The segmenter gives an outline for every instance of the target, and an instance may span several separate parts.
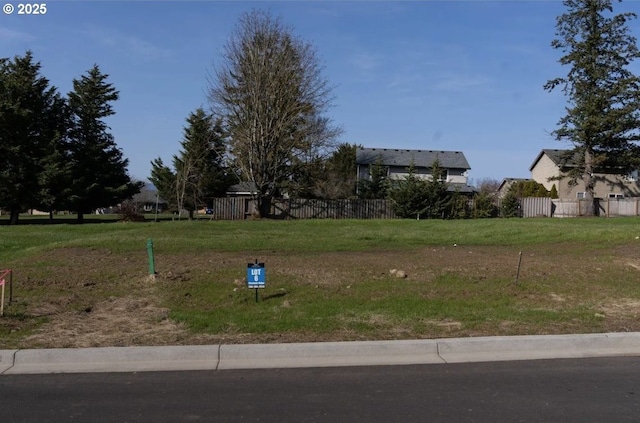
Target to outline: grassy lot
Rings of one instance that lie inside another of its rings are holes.
[[[576,219],[506,219],[449,221],[369,220],[244,221],[240,222],[176,221],[125,223],[52,224],[0,225],[0,269],[14,269],[13,303],[5,307],[5,316],[0,318],[0,348],[186,344],[428,338],[462,336],[627,331],[640,331],[640,218]],[[245,284],[247,264],[257,259],[266,264],[267,288],[259,290],[259,302]],[[146,240],[153,239],[156,279],[149,278]]]

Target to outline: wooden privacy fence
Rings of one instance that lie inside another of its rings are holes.
[[[337,200],[291,199],[274,199],[271,203],[270,213],[272,218],[289,219],[311,219],[315,218],[336,219],[391,219],[396,218],[391,202],[387,200],[369,200],[359,199]],[[232,197],[228,198],[217,198],[213,200],[210,217],[215,220],[241,220],[252,216],[256,209],[255,201],[249,198]]]
[[[226,198],[214,198],[211,209],[211,218],[217,220],[243,220],[250,214],[249,209],[249,199],[237,197],[230,197]]]
[[[316,218],[331,219],[393,219],[397,217],[393,211],[393,206],[390,200],[373,200],[355,199],[333,200],[295,199],[274,199],[271,204],[270,213],[272,218],[287,219],[312,219]],[[587,211],[590,203],[586,200],[562,200],[545,197],[528,197],[520,199],[520,217],[575,217],[587,215]],[[213,199],[210,215],[213,220],[241,220],[249,218],[255,213],[256,207],[255,201],[248,198],[231,197]],[[623,198],[621,199],[603,199],[597,200],[597,215],[606,217],[627,216],[640,216],[640,198]],[[473,200],[469,200],[469,209],[474,210]],[[495,205],[500,209],[500,199]]]
[[[522,217],[576,217],[588,215],[588,211],[591,206],[590,200],[577,200],[555,199],[540,197],[528,197],[521,199],[521,213]],[[596,199],[596,215],[604,217],[640,216],[640,198],[626,198]]]
[[[392,209],[391,201],[385,200],[364,200],[360,199],[338,200],[316,200],[294,199],[286,199],[272,202],[272,214],[276,217],[298,219],[327,218],[330,219],[391,219],[396,217]]]
[[[521,200],[522,217],[551,217],[553,208],[552,199],[547,197],[526,197]]]
[[[600,200],[599,206],[600,214],[608,217],[621,216],[638,216],[639,212],[640,198],[623,198],[621,199],[609,199],[605,201]]]

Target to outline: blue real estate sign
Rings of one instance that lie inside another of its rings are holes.
[[[249,263],[247,269],[247,285],[249,289],[256,288],[265,288],[266,282],[266,274],[265,267],[264,263]]]

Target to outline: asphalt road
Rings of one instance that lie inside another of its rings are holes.
[[[287,369],[77,374],[0,375],[0,419],[4,422],[330,422],[577,422],[640,422],[640,357],[619,357],[613,358],[566,359],[506,362],[425,365]]]

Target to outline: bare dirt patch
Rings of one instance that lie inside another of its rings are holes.
[[[114,297],[96,304],[82,311],[56,313],[52,318],[49,323],[40,328],[36,333],[26,338],[24,341],[37,347],[93,347],[143,345],[167,345],[179,342],[186,332],[182,326],[168,319],[169,310],[153,304],[151,295],[143,298],[119,297]]]
[[[183,325],[169,318],[169,309],[163,305],[162,291],[164,284],[178,284],[220,269],[237,269],[218,281],[228,285],[229,294],[244,289],[244,268],[253,258],[242,254],[220,253],[159,256],[157,280],[148,278],[145,252],[124,255],[102,250],[79,248],[65,248],[48,252],[16,267],[14,304],[7,308],[8,316],[0,319],[0,328],[11,334],[11,341],[0,346],[27,348],[126,346],[145,345],[176,345],[218,343],[287,342],[366,339],[360,334],[347,329],[321,335],[310,333],[282,334],[258,334],[231,332],[212,335],[194,334]],[[428,290],[429,284],[442,275],[453,274],[469,282],[469,289],[462,294],[472,297],[485,288],[484,282],[498,279],[515,281],[519,252],[516,248],[454,245],[445,247],[427,247],[406,251],[388,251],[349,253],[296,254],[262,253],[260,259],[268,263],[271,275],[287,278],[296,284],[346,290],[366,279],[388,281],[391,290],[394,283],[415,283],[426,287],[424,296],[438,296]],[[617,278],[640,277],[640,250],[634,245],[586,259],[577,254],[562,250],[562,246],[532,248],[523,252],[518,284],[524,287],[511,293],[536,309],[555,310],[579,305],[586,301],[594,303],[593,309],[603,321],[601,328],[607,331],[640,330],[640,299],[626,293],[616,294],[614,288],[593,286],[588,289],[588,301],[571,286],[615,268]],[[522,325],[508,319],[467,330],[464,323],[454,318],[424,321],[439,336],[500,335],[523,330]],[[429,333],[416,334],[402,326],[387,328],[388,336],[394,338],[429,337]],[[580,323],[570,324],[562,327],[532,328],[531,332],[560,333],[580,330]],[[385,316],[371,313],[364,324],[389,326]],[[19,335],[32,319],[45,319],[35,330],[24,336]],[[290,297],[274,298],[283,309],[296,305]],[[395,276],[400,269],[403,273],[402,279]],[[10,315],[17,310],[19,315]]]

